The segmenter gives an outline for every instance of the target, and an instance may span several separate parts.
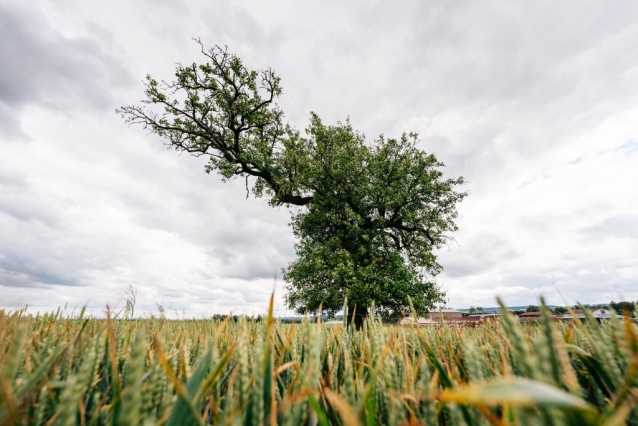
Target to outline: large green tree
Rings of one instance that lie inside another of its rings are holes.
[[[463,178],[444,179],[441,170],[443,163],[417,148],[417,134],[405,134],[397,139],[380,138],[370,143],[348,123],[325,125],[316,114],[311,114],[310,125],[304,134],[289,126],[275,100],[281,93],[280,78],[271,70],[249,71],[238,57],[219,47],[207,50],[200,44],[206,63],[176,66],[175,80],[166,83],[147,76],[145,98],[140,105],[125,106],[117,110],[129,123],[137,123],[163,138],[170,148],[209,158],[205,170],[218,172],[224,179],[243,178],[256,197],[266,197],[271,205],[292,206],[292,227],[297,240],[295,247],[298,258],[283,271],[288,290],[287,304],[298,312],[316,312],[320,309],[333,313],[341,309],[347,297],[349,313],[356,312],[355,321],[359,327],[373,302],[382,314],[398,313],[408,308],[410,298],[417,312],[426,312],[445,297],[433,279],[442,269],[434,252],[445,244],[451,232],[456,230],[456,204],[467,195],[455,188],[463,184]]]

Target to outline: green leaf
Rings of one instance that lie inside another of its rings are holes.
[[[452,389],[447,389],[441,392],[438,399],[444,402],[450,402],[467,405],[485,405],[489,406],[500,405],[508,405],[521,408],[548,407],[565,408],[589,411],[594,411],[594,408],[582,399],[544,383],[518,377],[502,378],[488,382],[467,385]]]
[[[329,426],[330,423],[320,404],[315,396],[311,395],[308,399],[310,405],[313,411],[317,415],[317,420],[320,426]]]

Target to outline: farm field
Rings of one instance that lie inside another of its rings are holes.
[[[361,332],[338,325],[305,322],[291,325],[280,324],[270,318],[259,322],[241,317],[238,321],[149,319],[143,320],[114,320],[79,317],[68,319],[58,314],[28,316],[22,311],[9,313],[0,310],[0,424],[119,425],[157,424],[282,425],[379,425],[383,424],[438,425],[561,425],[638,424],[638,331],[635,324],[616,320],[600,325],[592,319],[570,324],[551,321],[547,311],[538,323],[522,325],[509,315],[476,328],[419,328],[388,326],[369,319]]]

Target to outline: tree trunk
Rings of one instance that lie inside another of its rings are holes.
[[[368,309],[364,307],[364,308],[363,308],[356,305],[352,306],[348,306],[347,326],[350,327],[354,316],[354,325],[356,330],[360,330],[363,328],[363,324],[368,315]]]

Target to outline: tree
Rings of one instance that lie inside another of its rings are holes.
[[[299,313],[323,311],[333,314],[340,310],[347,297],[349,317],[356,311],[355,322],[359,328],[373,301],[382,315],[408,310],[410,298],[417,312],[424,313],[443,300],[444,294],[433,279],[442,269],[434,252],[450,239],[448,233],[456,230],[456,205],[468,194],[455,189],[464,183],[463,178],[443,179],[441,161],[417,148],[417,135],[412,133],[393,139],[382,137],[369,143],[348,122],[326,126],[314,112],[304,136],[285,122],[283,113],[274,101],[281,93],[280,80],[272,70],[249,71],[238,57],[219,47],[207,50],[198,42],[208,62],[201,65],[177,66],[174,82],[160,82],[147,75],[144,104],[123,107],[117,110],[129,123],[140,124],[163,138],[169,148],[209,158],[205,172],[217,171],[224,179],[243,178],[249,191],[249,178],[253,177],[252,192],[256,197],[266,197],[271,205],[292,207],[292,228],[298,242],[295,247],[298,258],[283,271],[288,291],[287,304]]]
[[[539,312],[539,307],[535,305],[529,305],[526,310],[526,312]]]
[[[617,303],[613,301],[609,304],[609,308],[614,310],[618,315],[622,315],[633,316],[634,311],[636,307],[634,303],[626,301],[622,301]]]

